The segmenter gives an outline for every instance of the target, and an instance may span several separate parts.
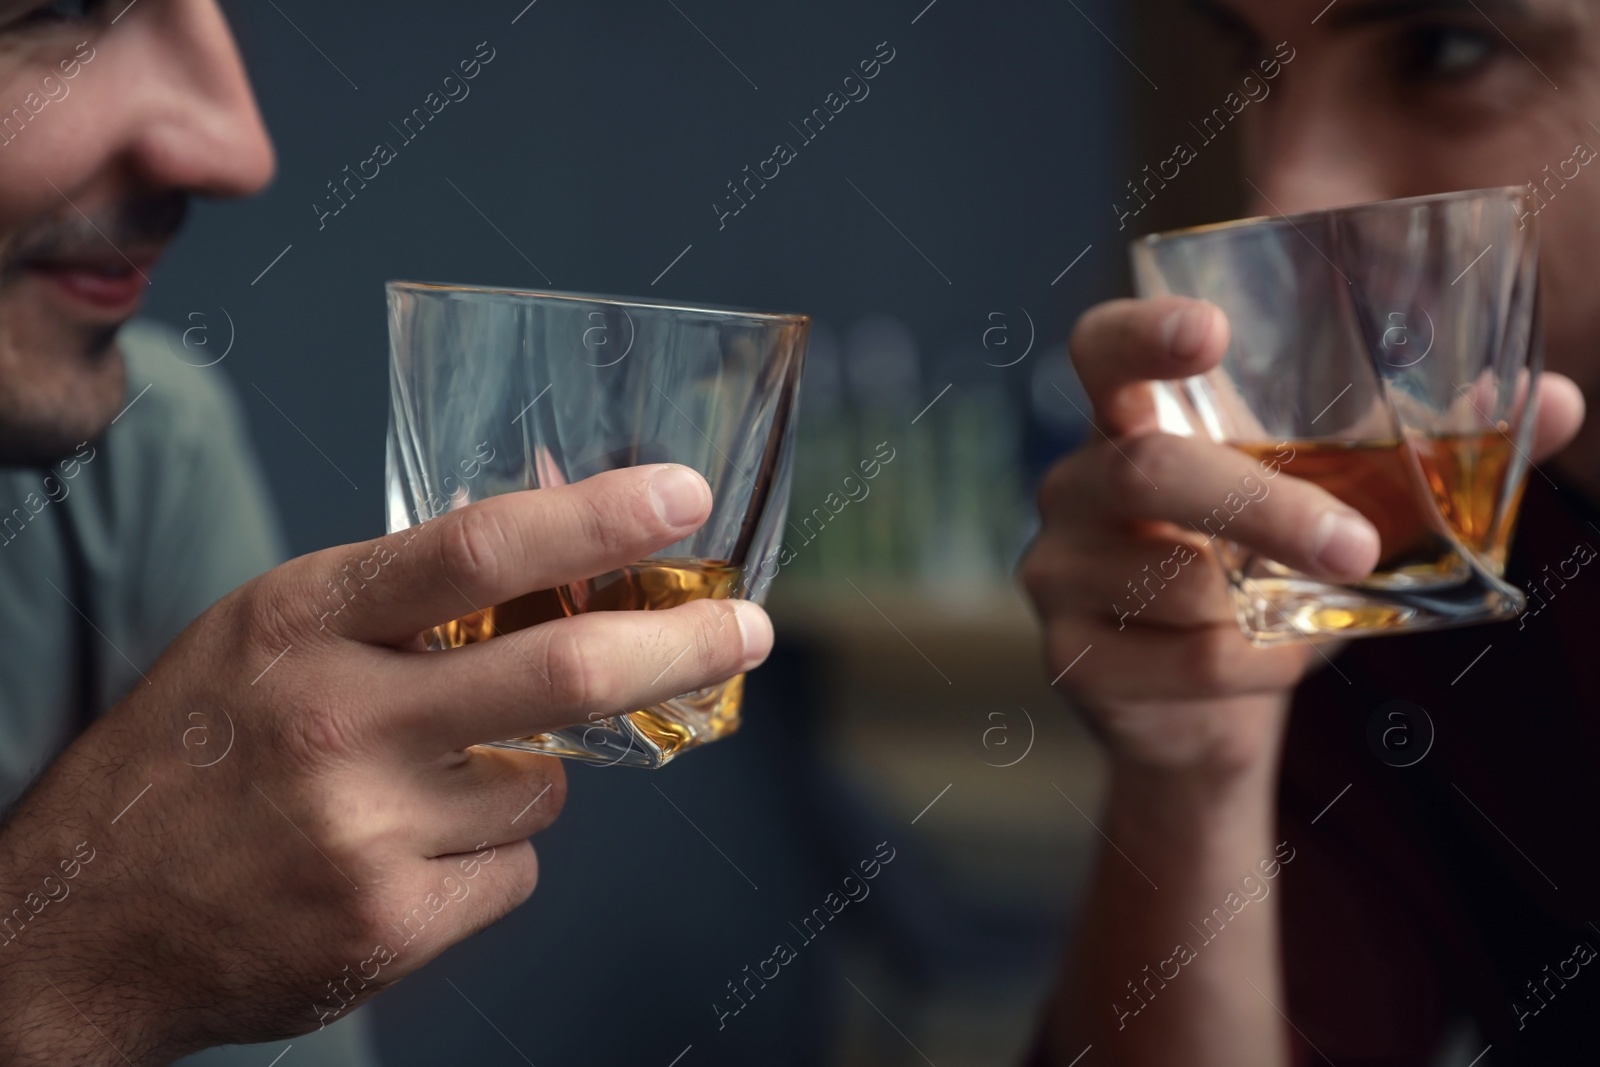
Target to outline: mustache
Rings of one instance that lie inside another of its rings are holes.
[[[109,244],[119,250],[131,248],[140,249],[168,244],[181,227],[189,209],[189,195],[171,191],[132,196],[92,213],[82,213],[68,204],[56,215],[32,221],[19,228],[0,251],[0,271],[9,274],[35,261],[60,261],[104,256]]]

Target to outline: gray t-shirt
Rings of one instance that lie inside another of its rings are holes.
[[[12,803],[87,723],[124,697],[174,637],[217,599],[285,559],[285,547],[260,469],[247,439],[238,405],[219,367],[193,367],[177,333],[151,323],[133,323],[119,335],[128,370],[127,405],[107,432],[49,468],[0,470],[0,808]],[[267,1063],[277,1049],[294,1044],[294,1067],[376,1064],[361,1012],[294,1042],[209,1051],[181,1062],[188,1067]]]

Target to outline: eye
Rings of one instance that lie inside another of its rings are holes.
[[[1468,27],[1437,25],[1412,27],[1403,32],[1399,44],[1399,73],[1409,81],[1441,81],[1465,78],[1483,69],[1501,51],[1501,42],[1489,33]]]
[[[8,26],[22,26],[71,22],[87,20],[105,6],[104,0],[54,0],[54,2],[37,6],[7,23]]]

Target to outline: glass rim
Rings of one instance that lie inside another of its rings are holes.
[[[387,291],[426,294],[456,293],[481,296],[525,298],[592,304],[657,311],[684,312],[757,320],[787,325],[809,325],[811,317],[803,313],[769,312],[726,305],[690,304],[674,301],[557,290],[400,280],[389,280],[384,284]]]
[[[1261,215],[1184,227],[1140,236],[1130,241],[1130,248],[1146,248],[1167,242],[1217,234],[1261,228],[1276,224],[1296,224],[1330,216],[1377,210],[1411,207],[1433,202],[1463,201],[1527,195],[1526,187],[1519,185],[1504,185],[1350,204],[1308,210],[1291,214]]]

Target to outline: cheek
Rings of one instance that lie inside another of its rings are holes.
[[[19,65],[0,58],[0,153],[0,229],[7,237],[23,226],[45,220],[82,224],[79,215],[62,199],[63,192],[93,217],[126,193],[125,180],[111,173],[119,154],[128,149],[130,105],[125,83],[113,84],[111,68],[96,70],[97,63],[84,67],[73,80],[62,80],[54,62],[72,54],[72,46],[42,45],[51,50],[49,59]],[[45,103],[35,115],[24,105],[32,93],[33,104]],[[43,91],[46,77],[56,87],[54,100]]]

